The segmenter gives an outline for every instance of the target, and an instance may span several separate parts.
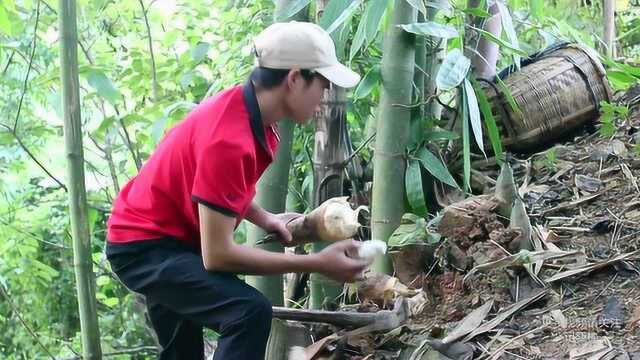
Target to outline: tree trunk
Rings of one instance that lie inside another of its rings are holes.
[[[425,79],[429,76],[425,69],[427,61],[426,54],[426,38],[423,36],[417,36],[416,39],[415,58],[414,87],[414,102],[419,105],[412,109],[412,129],[416,129],[411,132],[412,143],[417,142],[413,140],[419,140],[422,135],[422,129],[424,128],[425,118]],[[419,13],[418,16],[418,22],[424,22],[425,18],[423,14]]]
[[[274,161],[264,173],[257,185],[255,201],[266,210],[273,213],[281,213],[285,211],[286,198],[288,186],[288,179],[291,160],[291,151],[293,135],[294,123],[290,121],[283,121],[279,123],[280,145]],[[246,276],[246,282],[257,289],[267,297],[275,306],[283,306],[283,279],[282,274],[277,275],[251,276]],[[247,244],[276,252],[283,252],[283,246],[278,242],[256,245],[257,241],[267,235],[264,230],[252,224],[248,224],[247,239]]]
[[[314,176],[314,195],[312,207],[316,208],[327,199],[343,195],[343,178],[344,170],[341,164],[347,159],[347,153],[344,147],[343,134],[347,130],[346,124],[345,104],[346,100],[344,88],[333,87],[326,93],[326,97],[321,106],[322,110],[316,118],[316,128],[313,160]],[[320,274],[312,274],[310,287],[311,299],[310,308],[317,309],[333,305],[342,292],[343,284],[334,281]],[[313,252],[319,252],[329,244],[324,242],[315,242],[313,246]]]
[[[412,81],[414,74],[415,38],[395,25],[417,22],[417,18],[415,9],[406,1],[395,1],[391,23],[387,30],[384,42],[382,65],[382,89],[374,157],[374,175],[372,201],[372,238],[387,241],[392,232],[396,229],[404,212],[404,181],[405,165],[404,154],[409,136],[411,110],[405,106],[410,104],[412,93]],[[379,272],[391,272],[392,268],[389,257],[385,256],[375,262],[373,268]]]
[[[496,74],[496,67],[499,51],[499,46],[494,42],[476,33],[473,41],[470,45],[476,52],[468,52],[468,56],[472,61],[472,68],[477,77],[488,79],[492,79]],[[501,15],[499,9],[498,4],[494,3],[487,11],[492,15],[487,19],[479,18],[476,25],[486,31],[494,35],[499,38],[502,31]],[[469,0],[468,7],[477,7],[479,4],[479,0]]]
[[[615,41],[615,0],[603,0],[603,13],[604,33],[603,38],[605,50],[607,56],[612,58],[616,56]]]
[[[69,202],[72,233],[73,241],[74,265],[77,288],[83,355],[83,359],[98,359],[102,358],[95,294],[95,282],[93,270],[90,234],[87,216],[87,205],[85,183],[80,104],[79,97],[79,88],[77,50],[76,6],[74,0],[61,0],[59,4],[59,12],[61,35],[61,45],[60,49],[63,99],[65,149],[68,165],[67,172],[68,176]]]
[[[347,131],[345,110],[346,96],[344,89],[332,85],[326,93],[321,106],[321,112],[316,116],[315,121],[316,126],[313,159],[314,179],[314,188],[312,205],[314,209],[326,200],[343,194],[343,172],[342,162],[346,159],[347,155],[343,140],[343,132]],[[317,309],[334,305],[336,300],[342,292],[343,285],[320,274],[310,274],[310,308]],[[316,5],[316,17],[319,18],[328,2],[327,0],[317,0]],[[329,244],[318,242],[313,244],[313,252],[319,252]]]
[[[424,69],[427,77],[425,80],[425,98],[434,95],[436,91],[436,77],[445,53],[447,41],[446,39],[432,37],[427,40],[425,68]],[[441,118],[442,106],[435,99],[431,99],[425,106],[425,114],[428,118],[438,120]],[[428,7],[426,21],[433,21],[437,14],[438,10],[434,8]]]

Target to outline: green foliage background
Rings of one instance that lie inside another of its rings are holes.
[[[79,0],[78,7],[79,62],[88,194],[103,353],[155,344],[144,318],[143,304],[114,278],[103,256],[105,225],[113,198],[128,179],[134,175],[165,132],[202,99],[226,87],[243,81],[252,67],[251,38],[273,20],[273,5],[270,1],[178,0],[127,1]],[[57,4],[49,0],[0,0],[0,174],[0,357],[7,359],[71,358],[81,352],[66,192],[62,186],[66,167],[62,133]],[[352,142],[357,146],[369,136],[380,93],[382,34],[389,18],[389,2],[379,0],[357,1],[334,0],[329,3],[334,14],[319,22],[327,27],[335,27],[333,34],[340,56],[364,77],[347,109]],[[592,0],[590,6],[574,0],[508,0],[520,49],[528,54],[563,38],[597,47],[602,28],[600,3]],[[308,206],[312,182],[310,156],[313,146],[313,124],[296,129],[288,208],[304,211]],[[465,1],[452,1],[448,12],[442,11],[426,34],[452,37],[447,49],[462,48],[466,13],[483,14],[480,10],[467,9]],[[636,63],[640,57],[640,8],[632,2],[630,9],[618,13],[619,54]],[[437,119],[425,119],[418,127],[418,138],[436,145],[458,136],[436,131],[439,125]],[[456,183],[436,157],[423,151],[416,154],[414,165],[430,163],[442,179]],[[510,34],[503,33],[500,40],[502,47],[499,68],[509,65],[516,54]],[[612,64],[615,87],[623,88],[636,81],[640,75],[629,75],[628,69]],[[236,237],[240,243],[245,239],[242,226]],[[363,158],[370,159],[370,149],[364,149]],[[149,36],[153,47],[153,63],[149,47]],[[142,352],[133,359],[149,357]],[[157,84],[154,92],[153,65]],[[131,358],[128,354],[111,358]]]

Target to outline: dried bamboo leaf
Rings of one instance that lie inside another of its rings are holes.
[[[551,317],[557,322],[560,327],[564,329],[568,326],[568,322],[566,318],[560,309],[555,309],[550,312]]]
[[[510,255],[495,261],[482,264],[475,267],[465,276],[465,279],[475,272],[498,269],[508,267],[519,266],[552,259],[558,259],[577,258],[583,255],[581,251],[557,251],[545,250],[532,252],[527,250],[521,250],[520,252],[512,255]]]
[[[583,197],[577,200],[560,204],[552,208],[544,210],[541,214],[545,216],[551,213],[561,210],[574,207],[582,203],[587,202],[596,198],[600,196],[609,189],[606,188],[605,189],[595,194]]]
[[[334,333],[321,339],[305,348],[304,351],[306,358],[305,360],[314,360],[327,345],[336,341],[341,338],[338,334]]]
[[[581,344],[577,347],[570,350],[569,353],[569,359],[572,360],[584,359],[596,355],[600,355],[597,359],[606,354],[612,347],[609,341],[605,338],[591,341],[585,344]],[[603,354],[603,350],[608,350]]]
[[[546,328],[547,326],[548,325],[544,325],[539,327],[519,335],[514,337],[502,345],[496,350],[491,354],[490,360],[496,360],[500,359],[503,354],[504,350],[505,350],[514,342],[522,339],[534,333],[542,330]]]
[[[616,256],[610,259],[595,263],[591,263],[574,269],[564,271],[556,274],[544,280],[549,283],[566,278],[572,276],[593,271],[609,265],[616,262],[627,259],[639,253],[640,249],[632,252],[627,253]]]
[[[468,334],[480,326],[482,322],[486,318],[494,303],[493,298],[481,306],[475,309],[462,320],[455,329],[450,332],[442,341],[444,343],[450,343]]]
[[[470,340],[476,336],[490,331],[512,315],[517,312],[523,308],[540,299],[548,293],[548,289],[544,289],[529,297],[522,300],[510,306],[491,320],[483,325],[479,327],[464,338],[465,342]]]

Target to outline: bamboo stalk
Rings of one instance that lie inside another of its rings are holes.
[[[405,32],[396,25],[417,22],[417,13],[407,1],[397,1],[394,6],[391,23],[388,27],[385,37],[382,64],[382,89],[374,157],[374,175],[372,201],[372,238],[386,241],[399,224],[404,210],[404,179],[405,167],[404,154],[409,136],[411,109],[400,105],[409,105],[411,101],[415,58],[415,41],[413,36]],[[389,256],[378,258],[373,267],[377,272],[391,272],[392,268]]]
[[[91,242],[87,214],[87,204],[85,182],[80,103],[79,98],[79,86],[77,52],[76,4],[74,0],[60,0],[59,6],[61,37],[60,55],[61,59],[61,72],[63,99],[65,149],[68,165],[67,171],[68,177],[69,203],[73,244],[74,264],[78,301],[83,353],[83,359],[100,359],[102,356],[96,306],[95,285],[91,256]]]

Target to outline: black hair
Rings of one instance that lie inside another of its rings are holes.
[[[289,69],[277,69],[261,67],[255,67],[251,73],[249,78],[255,85],[264,89],[270,89],[279,86],[284,81],[291,70]],[[301,69],[300,72],[302,77],[309,83],[314,79],[315,73],[306,69]]]

